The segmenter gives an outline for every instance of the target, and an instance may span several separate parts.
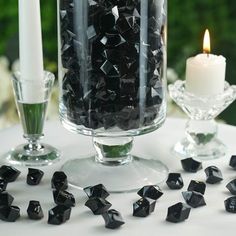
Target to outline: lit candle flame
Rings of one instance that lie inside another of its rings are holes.
[[[204,35],[203,46],[203,53],[205,53],[210,54],[211,50],[210,38],[210,34],[208,29],[207,28]]]

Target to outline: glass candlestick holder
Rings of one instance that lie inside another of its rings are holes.
[[[173,149],[174,153],[179,156],[184,158],[189,157],[196,157],[202,160],[209,160],[218,158],[224,156],[226,153],[226,147],[222,141],[217,138],[217,124],[214,119],[233,102],[236,98],[236,86],[230,86],[226,81],[225,84],[224,92],[220,94],[213,96],[204,96],[200,97],[190,93],[185,90],[185,81],[177,81],[173,84],[169,85],[169,92],[171,97],[182,109],[189,117],[187,124],[185,129],[186,137],[175,145]]]
[[[43,130],[45,119],[48,102],[50,97],[52,88],[54,81],[54,74],[45,71],[43,81],[36,80],[26,80],[21,76],[20,72],[17,72],[13,75],[12,80],[16,103],[18,112],[21,122],[24,134],[23,136],[28,142],[28,143],[20,145],[10,151],[6,156],[6,161],[11,164],[15,165],[36,166],[40,166],[49,165],[59,160],[60,158],[60,152],[55,148],[47,144],[43,144],[39,141],[43,138]]]

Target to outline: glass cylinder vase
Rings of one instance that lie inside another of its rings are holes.
[[[133,141],[133,136],[144,134],[155,130],[163,124],[166,114],[166,97],[165,90],[166,80],[165,76],[166,70],[166,10],[167,4],[166,0],[58,0],[59,42],[59,68],[60,90],[60,117],[63,125],[72,132],[93,136],[94,145],[97,155],[86,168],[86,159],[80,159],[67,162],[63,168],[67,173],[72,184],[82,187],[101,181],[110,191],[126,191],[136,189],[145,184],[155,184],[165,179],[167,170],[165,166],[156,159],[146,159],[134,157],[130,153]],[[82,174],[86,172],[92,173],[89,177]],[[133,175],[130,179],[125,175]],[[117,168],[107,168],[115,165]]]

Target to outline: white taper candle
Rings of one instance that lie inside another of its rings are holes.
[[[41,23],[40,6],[40,0],[19,0],[19,30],[20,52],[20,66],[21,78],[25,80],[30,80],[34,81],[38,83],[42,82],[44,77],[43,60],[42,37]],[[26,102],[31,103],[39,102],[43,99],[41,94],[43,94],[41,90],[37,91],[32,91],[29,87],[25,93],[25,98]]]

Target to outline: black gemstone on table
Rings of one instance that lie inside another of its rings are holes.
[[[151,214],[155,210],[156,200],[155,200],[148,198],[142,198],[137,201],[138,202],[133,203],[133,216],[138,217],[146,217]]]
[[[72,207],[75,206],[75,200],[74,195],[66,191],[60,190],[61,191],[56,190],[54,191],[53,192],[54,202],[58,205],[63,205],[68,207]]]
[[[202,169],[202,163],[193,159],[194,158],[187,158],[182,160],[181,159],[181,163],[183,168],[186,172],[195,173],[201,169]]]
[[[236,195],[236,179],[235,179],[231,181],[226,185],[226,187],[230,192],[232,195]]]
[[[193,180],[192,179],[189,185],[187,190],[190,191],[198,192],[204,195],[206,187],[206,184],[204,182]]]
[[[236,197],[234,196],[232,197],[230,197],[224,201],[225,209],[226,211],[232,213],[236,213]]]
[[[185,221],[188,218],[191,210],[192,209],[185,204],[180,202],[176,204],[169,207],[168,209],[167,218],[166,216],[166,221],[174,223],[177,223]]]
[[[104,219],[105,223],[105,227],[111,229],[116,229],[120,227],[121,225],[125,224],[125,223],[120,213],[117,211],[113,209],[111,209],[106,212],[102,214],[102,216]]]
[[[3,206],[10,206],[12,203],[14,199],[14,197],[8,193],[7,192],[4,192],[0,193],[0,207]]]
[[[0,193],[6,190],[7,186],[8,183],[3,179],[0,178]]]
[[[15,222],[20,216],[20,208],[16,206],[2,206],[4,207],[0,207],[0,219],[7,222]]]
[[[106,198],[110,195],[107,190],[103,184],[99,184],[94,186],[89,186],[83,189],[86,194],[89,198],[101,198],[105,199]]]
[[[42,170],[31,168],[28,169],[27,180],[27,184],[30,185],[38,185],[43,177],[44,173]]]
[[[71,212],[71,208],[63,205],[59,205],[49,210],[48,215],[48,224],[56,225],[60,225],[60,224],[64,223],[70,219]]]
[[[221,182],[223,179],[223,177],[221,171],[218,167],[214,166],[210,166],[205,169],[206,177],[206,182],[210,184],[213,184]]]
[[[66,190],[68,187],[68,182],[67,177],[65,173],[61,171],[56,171],[53,175],[51,182],[51,185],[53,189],[60,190]]]
[[[44,214],[41,206],[39,201],[35,201],[34,200],[30,201],[27,209],[28,217],[33,220],[39,220],[43,218],[44,216]]]
[[[87,206],[92,211],[94,215],[100,215],[106,212],[112,205],[111,203],[106,200],[102,198],[98,198],[94,197],[96,198],[90,198],[86,201],[85,206]]]
[[[236,169],[236,155],[235,155],[231,156],[231,158],[229,164],[233,169]]]
[[[204,206],[206,205],[204,197],[201,193],[192,191],[184,191],[186,192],[182,192],[182,194],[187,204],[192,207],[195,208],[199,207]]]
[[[183,180],[180,173],[169,173],[169,175],[167,179],[166,183],[170,189],[179,189],[183,188],[184,184]]]
[[[137,193],[138,195],[145,198],[149,198],[155,200],[159,199],[163,194],[163,193],[159,187],[157,186],[151,185],[147,185],[140,189]]]
[[[0,167],[0,177],[6,181],[7,182],[13,182],[17,179],[21,172],[15,168],[10,166],[4,165]]]

